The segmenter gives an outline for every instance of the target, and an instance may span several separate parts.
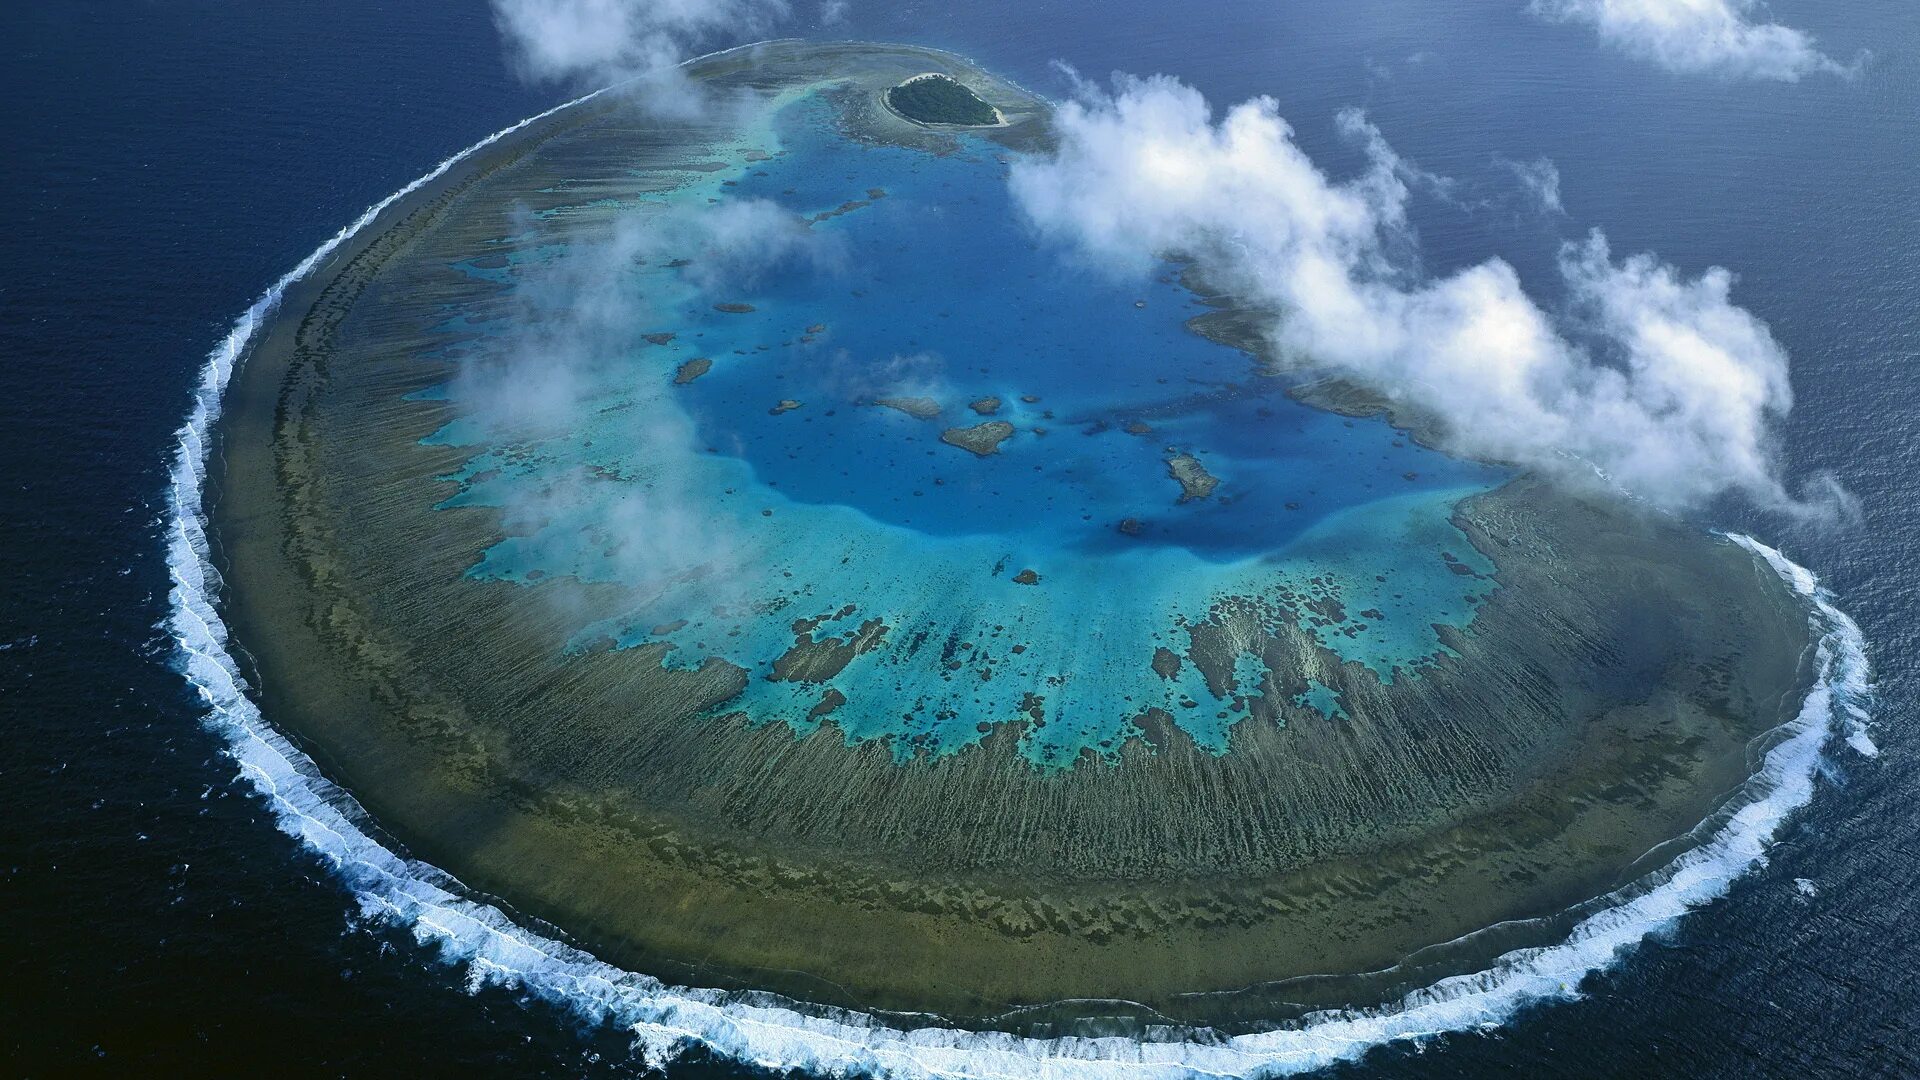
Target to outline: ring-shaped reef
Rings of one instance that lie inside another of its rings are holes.
[[[256,667],[264,705],[400,844],[614,960],[672,980],[1032,1032],[1187,1023],[1233,1029],[1422,983],[1562,929],[1580,904],[1664,861],[1748,774],[1757,737],[1792,715],[1811,678],[1807,619],[1788,589],[1744,548],[1603,493],[1569,491],[1506,467],[1447,457],[1357,389],[1278,365],[1260,352],[1256,316],[1205,290],[1203,268],[1171,261],[1144,281],[1113,279],[1034,241],[1008,199],[1008,164],[1049,146],[1046,104],[960,58],[919,47],[777,43],[692,64],[707,105],[693,119],[652,108],[645,91],[610,91],[525,128],[399,204],[288,298],[230,391],[214,517],[235,632]],[[933,72],[963,85],[996,112],[991,126],[920,125],[886,105],[888,90]]]

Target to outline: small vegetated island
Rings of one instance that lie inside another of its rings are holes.
[[[996,124],[1001,120],[998,112],[967,87],[950,76],[939,73],[924,73],[886,91],[886,101],[899,114],[918,123],[948,125],[981,126]]]
[[[1242,313],[1171,263],[1143,285],[1059,272],[1018,223],[1001,162],[1050,147],[1047,105],[962,59],[920,47],[781,43],[699,60],[688,75],[749,106],[719,124],[668,119],[612,93],[516,131],[396,205],[286,302],[231,386],[214,518],[233,632],[258,667],[264,715],[287,728],[408,849],[617,962],[674,981],[1044,1033],[1186,1022],[1258,1027],[1317,1006],[1377,1003],[1412,975],[1367,976],[1420,951],[1423,981],[1565,933],[1563,912],[1669,859],[1748,775],[1756,740],[1796,711],[1812,679],[1808,616],[1793,592],[1747,550],[1690,524],[1431,449],[1432,440],[1393,428],[1361,388],[1332,385],[1263,355]],[[700,230],[713,214],[778,227],[785,250],[828,245],[835,270],[801,258],[738,273]]]

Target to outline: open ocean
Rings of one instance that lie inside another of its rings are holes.
[[[10,1074],[627,1075],[642,1071],[621,1031],[585,1030],[565,1011],[494,988],[477,991],[403,931],[368,922],[322,862],[281,832],[209,731],[166,637],[166,470],[208,351],[266,287],[368,206],[483,136],[571,96],[567,87],[528,87],[507,69],[485,4],[342,0],[326,5],[18,0],[0,6],[0,207],[0,511],[5,558],[0,617],[0,1069]],[[1837,750],[1810,807],[1789,823],[1769,865],[1587,985],[1582,1001],[1531,1008],[1494,1029],[1380,1051],[1340,1076],[1906,1076],[1920,1070],[1920,777],[1914,770],[1920,562],[1920,7],[1904,0],[1773,3],[1771,17],[1814,33],[1831,56],[1873,51],[1862,75],[1779,84],[1672,75],[1598,46],[1591,31],[1528,18],[1522,1],[1172,4],[854,2],[843,25],[821,31],[804,4],[793,33],[942,45],[1052,97],[1065,89],[1056,58],[1088,74],[1169,72],[1197,85],[1218,105],[1270,93],[1317,162],[1341,175],[1360,163],[1334,129],[1338,109],[1362,105],[1397,150],[1424,169],[1456,179],[1455,200],[1418,199],[1414,215],[1433,271],[1504,255],[1538,296],[1553,299],[1557,244],[1603,227],[1618,254],[1653,250],[1690,273],[1723,264],[1739,274],[1733,299],[1766,320],[1793,357],[1797,406],[1780,433],[1790,478],[1830,471],[1861,501],[1863,522],[1812,533],[1726,508],[1715,523],[1751,532],[1816,571],[1865,632],[1879,687],[1873,760]],[[1565,217],[1530,210],[1507,163],[1547,157],[1560,169]],[[684,1076],[743,1071],[695,1054],[668,1069]]]

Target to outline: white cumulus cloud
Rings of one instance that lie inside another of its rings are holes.
[[[1755,19],[1758,0],[1532,0],[1528,10],[1547,19],[1592,25],[1607,44],[1676,72],[1795,82],[1804,75],[1848,70],[1817,49],[1811,36],[1801,30]]]
[[[1768,427],[1792,407],[1787,354],[1759,319],[1731,301],[1732,274],[1718,268],[1691,277],[1647,254],[1616,259],[1600,232],[1564,246],[1558,264],[1569,297],[1557,317],[1528,296],[1512,266],[1496,257],[1440,278],[1416,270],[1407,211],[1411,170],[1362,116],[1346,115],[1341,127],[1367,151],[1372,165],[1354,178],[1335,182],[1303,152],[1271,98],[1239,103],[1217,119],[1199,92],[1167,77],[1117,79],[1112,93],[1083,91],[1057,113],[1060,143],[1053,155],[1016,162],[1009,178],[1017,203],[1039,231],[1117,273],[1144,273],[1168,252],[1195,256],[1213,279],[1276,315],[1265,330],[1275,351],[1295,363],[1339,374],[1442,421],[1451,448],[1575,478],[1600,475],[1658,505],[1680,509],[1734,491],[1768,507],[1807,513],[1780,482]]]

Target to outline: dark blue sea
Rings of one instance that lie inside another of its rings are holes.
[[[527,85],[509,70],[484,2],[345,0],[313,6],[215,0],[10,0],[0,18],[0,554],[0,1070],[15,1075],[629,1075],[646,1071],[621,1032],[591,1029],[557,1007],[465,983],[406,932],[368,921],[325,865],[282,833],[210,732],[161,628],[169,583],[163,532],[169,457],[208,351],[262,290],[369,205],[484,135],[567,98],[576,87]],[[1752,532],[1816,571],[1865,632],[1878,683],[1874,760],[1839,754],[1762,869],[1586,985],[1581,1001],[1533,1007],[1497,1028],[1378,1051],[1341,1076],[1906,1076],[1920,1068],[1920,776],[1915,776],[1920,540],[1920,7],[1905,0],[1773,3],[1770,17],[1813,32],[1832,56],[1873,53],[1860,75],[1783,84],[1673,75],[1598,46],[1590,31],[1526,17],[1521,0],[1297,2],[894,4],[855,2],[844,24],[822,30],[803,4],[790,29],[814,36],[913,41],[955,49],[1047,95],[1065,93],[1059,59],[1087,74],[1167,72],[1193,83],[1219,104],[1270,93],[1312,157],[1338,174],[1359,167],[1359,151],[1337,135],[1335,113],[1360,105],[1406,158],[1457,181],[1460,198],[1415,201],[1427,268],[1438,272],[1501,255],[1551,303],[1558,243],[1601,226],[1618,253],[1653,250],[1691,274],[1721,264],[1737,272],[1734,300],[1764,318],[1792,355],[1797,406],[1779,433],[1790,479],[1831,472],[1861,503],[1857,525],[1812,530],[1729,505],[1714,521]],[[1559,166],[1565,216],[1529,211],[1506,163],[1545,157]],[[744,1071],[695,1054],[668,1069],[683,1077]]]

